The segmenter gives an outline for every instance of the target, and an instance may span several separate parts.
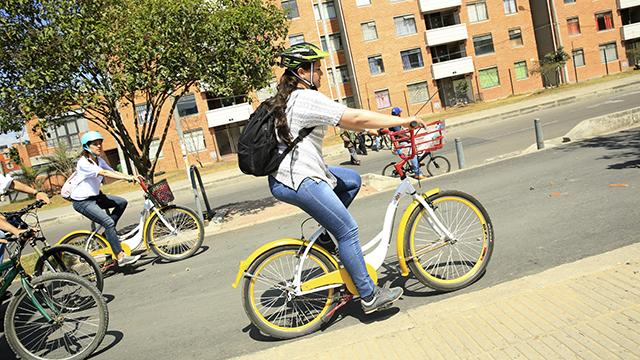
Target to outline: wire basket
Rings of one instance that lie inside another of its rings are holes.
[[[166,179],[162,180],[149,186],[148,189],[150,195],[162,206],[166,206],[174,200],[174,196],[172,192]]]
[[[399,131],[389,133],[394,149],[396,153],[403,153],[412,156],[434,151],[440,149],[444,146],[444,138],[443,134],[444,130],[444,121],[437,121],[427,125],[427,127],[414,130],[415,129],[403,129]],[[413,154],[414,148],[415,150],[415,154]]]

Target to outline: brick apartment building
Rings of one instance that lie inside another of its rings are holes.
[[[325,75],[320,90],[328,96],[347,105],[388,113],[393,106],[401,106],[408,115],[439,112],[458,103],[491,100],[533,91],[544,86],[540,76],[530,74],[542,56],[561,47],[571,56],[559,81],[571,83],[631,69],[640,58],[633,56],[633,49],[640,48],[640,0],[329,0],[280,0],[290,20],[288,45],[304,41],[319,44],[333,55],[322,62]],[[187,152],[190,163],[206,163],[233,158],[238,135],[254,107],[273,93],[281,69],[275,69],[274,82],[268,87],[253,94],[222,98],[197,88],[181,100],[178,107],[185,136],[185,147],[181,147],[175,128],[171,128],[159,159],[157,171],[184,168],[183,153]],[[77,147],[80,134],[94,126],[81,118],[69,117],[63,124],[49,131],[51,137],[43,142],[34,141],[23,150],[34,165],[41,163],[41,156],[61,141]],[[145,104],[123,107],[122,114],[127,121],[145,121]],[[113,139],[107,139],[104,148],[109,161],[114,167],[124,161]],[[29,133],[31,139],[38,139],[35,134]]]

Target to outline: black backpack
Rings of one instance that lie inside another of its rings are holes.
[[[271,101],[267,100],[259,105],[255,111],[251,114],[249,119],[238,140],[238,163],[241,171],[246,174],[257,176],[265,176],[275,172],[286,155],[305,137],[315,128],[306,128],[299,131],[299,135],[287,149],[282,154],[278,154],[278,142],[276,137],[275,116]]]

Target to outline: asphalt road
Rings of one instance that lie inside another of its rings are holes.
[[[454,144],[454,138],[461,138],[464,149],[466,167],[480,165],[491,159],[526,148],[535,143],[535,134],[533,128],[533,118],[540,118],[545,138],[550,139],[564,135],[576,125],[585,119],[640,106],[640,88],[631,87],[624,91],[606,98],[593,96],[565,105],[505,120],[485,121],[448,129],[446,135],[447,142],[444,148],[437,153],[448,157],[454,170],[458,168]],[[242,176],[217,182],[206,189],[212,208],[223,208],[231,204],[271,197],[265,178],[256,178],[248,176]],[[332,165],[341,165],[353,168],[362,174],[369,173],[380,174],[385,165],[397,158],[389,151],[373,152],[361,157],[362,166],[353,166],[347,161],[349,157],[345,148],[343,155],[330,157],[326,161]],[[59,239],[65,234],[77,229],[81,225],[87,228],[90,224],[74,221],[60,224],[50,223],[46,225],[45,234],[52,241]],[[118,226],[136,223],[141,205],[131,203]],[[176,192],[176,203],[194,207],[192,191]]]
[[[627,245],[639,241],[640,194],[640,127],[628,131],[575,143],[451,174],[428,181],[427,186],[461,190],[473,194],[485,205],[493,221],[496,235],[495,250],[486,275],[476,283],[464,290],[448,294],[436,294],[416,283],[412,278],[404,279],[399,277],[391,260],[389,268],[379,270],[382,283],[389,282],[406,287],[405,297],[397,304],[400,311],[542,271],[548,268]],[[278,237],[299,235],[302,214],[207,238],[202,252],[182,262],[165,264],[145,260],[128,273],[115,275],[106,279],[105,294],[108,298],[111,321],[108,334],[94,359],[220,359],[254,352],[283,343],[263,337],[251,324],[242,310],[241,291],[231,288],[238,262],[259,246]],[[379,231],[373,224],[381,224],[391,191],[355,200],[351,210],[361,226],[362,239],[369,239]],[[355,302],[345,308],[325,331],[330,331],[361,322],[385,321],[376,315],[365,317]],[[13,359],[4,341],[0,338],[0,359]],[[385,316],[393,316],[394,312],[387,312]]]

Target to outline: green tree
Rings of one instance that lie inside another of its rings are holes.
[[[539,74],[542,76],[545,86],[551,86],[554,84],[559,84],[560,82],[559,74],[569,58],[569,55],[564,51],[563,47],[559,47],[556,51],[547,53],[535,68],[531,70],[531,74]]]
[[[42,157],[49,163],[45,167],[47,173],[52,174],[57,174],[63,176],[66,180],[75,170],[76,164],[79,154],[75,151],[71,150],[65,142],[60,142],[53,153]]]
[[[263,87],[273,78],[271,71],[287,31],[287,22],[282,11],[272,3],[256,0],[6,0],[0,11],[0,131],[20,130],[27,121],[37,117],[43,130],[55,119],[74,112],[112,134],[127,158],[131,159],[140,174],[151,178],[168,131],[178,99],[194,86],[199,85],[218,95],[232,95]],[[135,113],[136,102],[147,104],[147,120],[125,126],[121,112]],[[160,145],[156,154],[149,154],[151,141],[159,137]],[[170,111],[161,116],[162,109]]]
[[[21,165],[22,164],[22,160],[19,153],[18,149],[13,146],[8,149],[8,155],[11,160],[17,165]]]
[[[44,183],[45,179],[39,176],[45,172],[45,168],[36,168],[25,166],[24,164],[20,164],[21,173],[16,176],[18,180],[36,189],[41,189],[43,183]]]

